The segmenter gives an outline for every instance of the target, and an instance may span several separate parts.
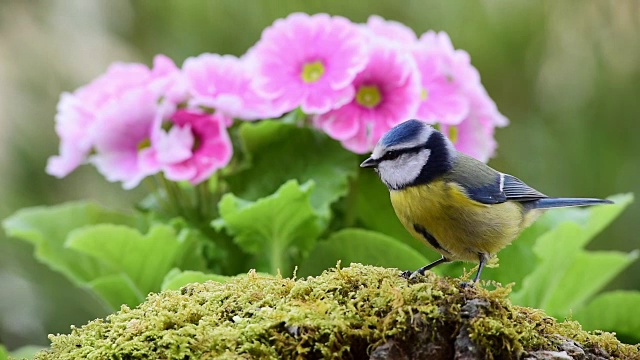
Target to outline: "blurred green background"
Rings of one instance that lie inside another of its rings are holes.
[[[114,61],[137,61],[149,64],[156,53],[165,53],[180,65],[185,58],[207,52],[241,55],[258,40],[263,28],[293,11],[338,13],[356,22],[364,22],[372,13],[407,24],[419,34],[430,29],[447,31],[456,47],[468,51],[490,95],[512,123],[506,128],[497,130],[498,154],[489,164],[502,171],[512,173],[548,195],[603,197],[620,192],[640,193],[640,41],[640,1],[620,1],[440,1],[264,1],[240,0],[195,1],[94,1],[72,0],[46,1],[0,0],[0,215],[2,219],[22,207],[89,198],[111,207],[128,208],[144,195],[143,189],[125,192],[116,184],[109,184],[91,167],[82,168],[61,181],[43,173],[47,157],[57,152],[58,140],[54,132],[54,119],[59,93],[72,90],[90,81]],[[95,299],[33,259],[31,245],[0,236],[0,342],[12,348],[31,343],[47,345],[46,333],[69,332],[69,324],[80,324],[106,314]],[[640,205],[638,201],[593,243],[592,248],[628,251],[640,247]],[[611,288],[640,289],[640,263],[636,263],[615,280]]]

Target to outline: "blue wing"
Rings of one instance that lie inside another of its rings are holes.
[[[470,198],[475,201],[485,204],[497,204],[512,201],[524,202],[547,198],[547,196],[532,188],[517,178],[511,175],[501,173],[482,163],[477,160],[463,154],[459,153],[451,173],[445,176],[445,181],[451,181],[463,187]]]
[[[530,201],[547,198],[547,196],[530,187],[516,177],[507,174],[497,173],[493,181],[488,184],[479,187],[475,187],[462,184],[471,199],[484,204],[496,204],[505,202],[510,200],[519,202]]]

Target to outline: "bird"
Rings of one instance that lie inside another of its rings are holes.
[[[403,277],[413,279],[438,265],[454,261],[478,262],[478,268],[471,284],[463,283],[472,286],[479,280],[484,267],[489,260],[510,243],[545,211],[554,208],[608,204],[614,203],[606,199],[549,197],[511,175],[497,171],[484,163],[455,149],[451,141],[437,129],[419,120],[411,119],[398,124],[383,135],[374,147],[370,156],[360,164],[361,168],[373,168],[389,190],[391,203],[399,220],[410,234],[440,254],[441,258],[414,271],[404,271]]]

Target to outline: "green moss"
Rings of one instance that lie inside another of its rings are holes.
[[[210,282],[185,286],[179,291],[167,291],[149,296],[146,302],[134,309],[123,306],[121,310],[103,320],[93,321],[80,328],[72,328],[71,334],[51,336],[51,349],[38,354],[35,359],[130,359],[159,358],[163,359],[266,358],[359,358],[394,348],[407,348],[419,355],[437,351],[451,355],[460,349],[456,346],[470,340],[477,354],[487,358],[516,358],[524,353],[542,349],[559,350],[562,343],[572,339],[588,352],[606,351],[611,356],[621,358],[640,357],[639,347],[622,344],[610,333],[591,334],[581,330],[578,323],[570,321],[559,323],[538,310],[514,306],[506,299],[510,288],[500,287],[490,291],[481,287],[467,288],[460,287],[460,280],[438,277],[431,273],[412,283],[400,277],[398,270],[352,264],[349,268],[328,270],[321,276],[298,280],[268,277],[253,272],[225,283]]]

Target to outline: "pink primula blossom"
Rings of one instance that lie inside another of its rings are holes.
[[[260,40],[248,54],[256,68],[254,85],[259,94],[274,101],[280,110],[289,111],[299,106],[306,114],[321,114],[350,102],[356,93],[352,82],[355,77],[364,67],[366,63],[367,40],[360,28],[345,18],[323,14],[309,15],[301,13],[294,13],[283,19],[276,20],[273,25],[265,29]]]
[[[468,93],[470,104],[470,110],[468,114],[459,125],[455,126],[443,125],[441,129],[445,135],[447,133],[453,142],[456,149],[483,162],[487,162],[494,154],[497,144],[494,138],[495,126],[506,126],[508,121],[503,115],[499,113],[495,104],[481,86]]]
[[[337,109],[318,116],[314,119],[314,124],[325,131],[329,136],[342,142],[343,146],[356,153],[364,153],[370,151],[381,136],[392,127],[414,116],[420,101],[421,88],[419,82],[419,76],[411,55],[398,48],[379,42],[371,47],[367,67],[357,75],[353,82],[356,92],[355,98],[349,103]]]
[[[437,123],[449,125],[458,125],[470,112],[470,101],[467,93],[469,89],[481,86],[478,71],[471,65],[469,54],[462,50],[455,50],[447,33],[430,31],[422,35],[418,43],[412,51],[422,78],[421,82],[423,90],[422,102],[418,110],[417,116],[428,123]]]
[[[417,40],[415,33],[412,29],[401,23],[394,21],[385,19],[376,15],[371,15],[368,19],[366,26],[369,31],[376,37],[380,37],[397,43],[401,46],[414,46]]]
[[[232,155],[232,145],[226,128],[231,124],[231,119],[221,113],[211,114],[192,109],[176,109],[170,106],[165,106],[163,112],[156,120],[149,153],[145,160],[146,166],[151,169],[159,168],[163,171],[166,178],[173,181],[188,181],[195,185],[207,179],[217,170],[227,165]]]
[[[205,54],[187,59],[181,71],[170,59],[162,55],[155,56],[152,68],[136,63],[113,63],[102,76],[71,93],[63,93],[58,104],[56,119],[56,131],[60,138],[59,155],[49,158],[47,173],[63,178],[81,164],[91,162],[108,180],[121,182],[126,190],[135,187],[147,176],[162,172],[167,179],[198,184],[229,163],[233,149],[227,129],[234,118],[253,120],[277,117],[299,107],[305,114],[312,115],[313,125],[342,143],[344,147],[356,153],[368,153],[384,133],[399,123],[411,118],[438,125],[451,139],[458,150],[486,162],[494,153],[496,145],[493,135],[496,127],[508,125],[508,121],[499,111],[483,86],[467,52],[455,49],[447,33],[429,31],[418,39],[412,29],[400,23],[372,15],[365,24],[357,25],[342,17],[325,14],[310,15],[294,13],[266,28],[257,44],[240,59],[229,55]]]
[[[56,131],[60,139],[60,155],[51,157],[48,162],[46,171],[50,174],[59,177],[64,177],[85,161],[96,141],[94,127],[98,125],[100,114],[114,103],[119,101],[131,91],[138,91],[143,88],[149,90],[157,99],[161,97],[169,98],[173,101],[179,101],[185,97],[185,90],[179,70],[170,59],[162,55],[157,55],[154,59],[154,65],[151,70],[143,64],[133,63],[115,63],[110,66],[106,73],[97,78],[89,84],[78,89],[73,93],[63,93],[58,104],[58,111],[56,115]]]
[[[203,54],[197,57],[188,58],[183,65],[183,70],[191,98],[188,103],[193,106],[202,106],[212,108],[231,117],[247,120],[254,120],[281,116],[285,111],[278,109],[276,104],[255,92],[251,85],[253,75],[248,61],[244,59],[239,59],[231,55]]]
[[[144,160],[149,150],[148,146],[154,122],[158,112],[157,95],[148,89],[127,92],[116,101],[110,102],[102,108],[95,125],[91,129],[91,135],[94,140],[95,155],[90,156],[90,160],[107,180],[114,182],[121,181],[125,189],[135,188],[143,178],[156,172],[160,169],[146,166]]]
[[[485,162],[493,155],[496,145],[493,135],[496,126],[506,126],[509,122],[498,110],[481,83],[479,73],[471,64],[469,54],[462,50],[455,50],[447,33],[430,31],[422,35],[416,46],[411,50],[421,75],[422,99],[416,117],[430,124],[440,124],[444,133],[449,134],[458,150]]]
[[[410,53],[415,61],[420,76],[421,94],[420,104],[416,112],[416,118],[430,124],[439,124],[444,132],[452,138],[458,150],[486,162],[495,151],[496,143],[493,137],[495,126],[506,126],[508,120],[498,112],[494,102],[490,98],[481,83],[479,73],[471,64],[469,53],[455,49],[448,35],[444,32],[437,33],[432,31],[425,33],[418,40],[412,30],[400,23],[389,21],[377,16],[371,16],[365,26],[374,41],[382,39],[394,46]]]

